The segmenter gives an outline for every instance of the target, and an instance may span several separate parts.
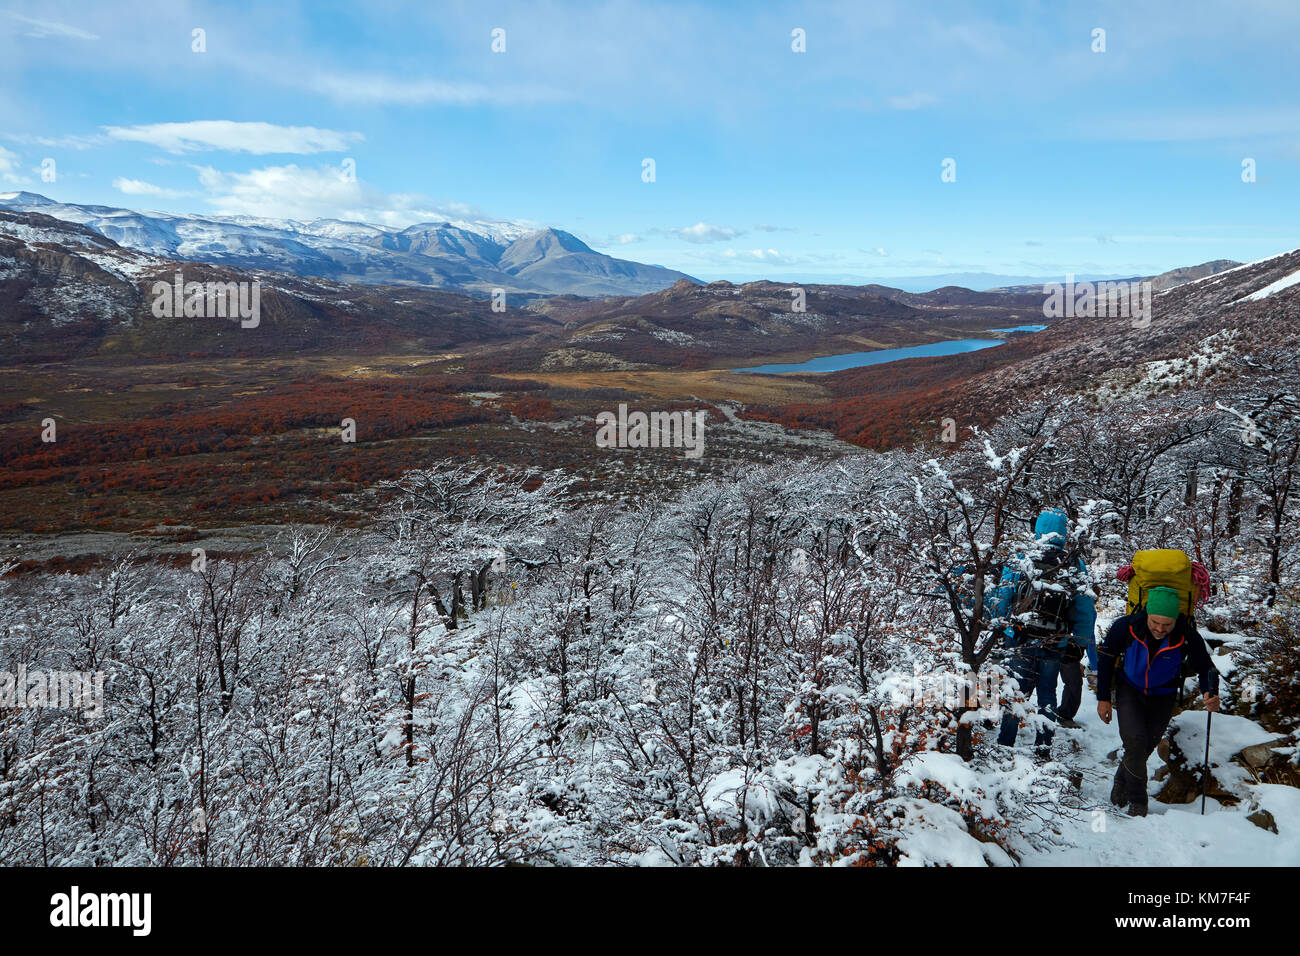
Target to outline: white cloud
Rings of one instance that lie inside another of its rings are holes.
[[[737,250],[729,248],[721,253],[729,259],[736,259],[763,262],[777,262],[785,260],[777,250],[771,248],[767,249]]]
[[[178,198],[187,195],[187,193],[162,187],[140,180],[119,177],[113,180],[112,185],[121,192],[128,195],[143,195],[167,198]]]
[[[341,167],[306,167],[290,164],[283,166],[271,166],[242,173],[228,173],[209,167],[195,167],[201,184],[209,193],[208,203],[216,215],[265,217],[304,220],[330,218],[402,227],[421,222],[482,219],[481,212],[468,204],[453,202],[437,202],[416,194],[385,194],[366,185],[361,180],[344,177]]]
[[[27,184],[31,182],[30,178],[20,173],[20,157],[15,153],[0,146],[0,182],[15,184]]]
[[[735,238],[742,233],[735,230],[706,223],[702,221],[690,227],[668,230],[671,234],[682,240],[695,243],[707,243],[727,241]]]
[[[426,78],[411,78],[372,73],[317,73],[306,82],[307,88],[344,103],[418,105],[429,104],[462,105],[528,103],[564,98],[562,93],[539,86],[513,87],[499,87],[470,82],[451,82]]]
[[[147,143],[173,153],[213,150],[259,154],[279,153],[300,154],[345,151],[350,144],[363,140],[362,134],[309,127],[282,126],[261,122],[239,122],[218,120],[151,124],[126,127],[107,126],[103,128],[109,137],[116,140]]]
[[[72,39],[95,40],[100,39],[97,35],[73,26],[57,22],[41,20],[27,17],[10,11],[10,17],[31,27],[24,35],[34,38],[43,39],[52,37]]]
[[[10,134],[5,137],[11,141],[27,145],[35,145],[53,148],[83,150],[102,145],[109,141],[107,137],[99,134],[94,134],[86,136],[76,135],[67,135],[54,137],[25,134]]]

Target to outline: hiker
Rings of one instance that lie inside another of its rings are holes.
[[[994,599],[994,614],[1017,619],[1007,631],[1006,647],[1011,648],[1010,668],[1019,680],[1021,692],[1027,695],[1035,689],[1040,714],[1049,722],[1058,723],[1057,682],[1064,664],[1075,672],[1066,676],[1066,693],[1063,705],[1071,722],[1081,700],[1082,675],[1079,662],[1085,649],[1091,661],[1095,656],[1094,630],[1096,615],[1089,571],[1077,554],[1067,551],[1067,515],[1056,509],[1045,509],[1038,517],[1033,528],[1041,551],[1033,557],[1036,574],[1032,580],[1024,571],[1005,568]],[[1008,712],[1003,716],[997,743],[1008,747],[1015,744],[1020,720]],[[1050,726],[1040,726],[1035,737],[1036,754],[1041,760],[1049,756],[1054,733]],[[1079,656],[1073,656],[1072,646],[1079,647]]]
[[[1196,603],[1194,593],[1190,597],[1172,586],[1138,588],[1144,598],[1142,606],[1113,622],[1099,650],[1097,714],[1108,725],[1112,714],[1111,691],[1113,686],[1124,753],[1114,779],[1110,801],[1122,809],[1127,803],[1129,816],[1148,815],[1147,761],[1163,736],[1172,716],[1176,692],[1182,686],[1184,661],[1189,662],[1196,672],[1206,711],[1219,711],[1218,674],[1190,615]],[[1140,551],[1133,565],[1139,566]],[[1170,552],[1144,552],[1162,555]]]

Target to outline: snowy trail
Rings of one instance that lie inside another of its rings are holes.
[[[1081,798],[1087,809],[1060,818],[1060,841],[1066,845],[1045,851],[1024,850],[1021,861],[1025,866],[1294,866],[1300,864],[1300,789],[1268,785],[1249,785],[1245,787],[1274,815],[1280,833],[1274,834],[1245,819],[1251,811],[1249,799],[1234,807],[1223,807],[1214,799],[1207,799],[1205,817],[1200,815],[1200,798],[1188,805],[1168,805],[1153,799],[1162,784],[1150,779],[1163,762],[1154,752],[1148,763],[1150,816],[1132,819],[1109,803],[1109,792],[1118,760],[1107,755],[1122,747],[1115,716],[1107,726],[1096,714],[1096,696],[1085,682],[1082,707],[1075,719],[1083,730],[1058,729],[1052,755],[1070,769],[1082,772]],[[1186,712],[1204,728],[1203,711]],[[1078,742],[1079,752],[1071,753],[1071,741]],[[1222,751],[1215,747],[1212,763]]]

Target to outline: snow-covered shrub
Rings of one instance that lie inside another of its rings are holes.
[[[1239,686],[1249,689],[1245,702],[1250,708],[1248,715],[1279,731],[1290,732],[1300,728],[1300,605],[1289,604],[1285,609],[1272,615],[1255,629],[1254,638],[1238,654],[1238,670],[1234,675]]]

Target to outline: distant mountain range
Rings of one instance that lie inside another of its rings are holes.
[[[1148,280],[1152,282],[1152,291],[1157,292],[1165,291],[1190,281],[1210,276],[1242,265],[1235,260],[1219,259],[1192,266],[1175,268],[1153,276],[1075,276],[1075,282],[1116,280],[1125,281],[1135,281]],[[1054,278],[1027,284],[1005,286],[986,290],[995,293],[1011,292],[1018,293],[1042,290],[1044,282],[1062,283],[1066,277],[1059,276]]]
[[[702,284],[684,277],[656,293],[595,299],[566,294],[515,303],[498,313],[487,300],[447,289],[341,282],[225,263],[188,262],[122,245],[86,224],[0,206],[0,353],[19,364],[97,355],[109,360],[200,358],[214,356],[459,350],[476,369],[546,370],[713,367],[731,360],[786,353],[856,351],[970,336],[1041,317],[1042,293],[995,295],[951,287],[919,295],[881,286],[804,286],[804,311],[793,310],[790,286],[771,282]],[[262,319],[255,333],[229,321],[153,312],[155,282],[171,287],[177,271],[189,282],[259,282]],[[531,233],[513,241],[501,258],[525,271],[532,257],[548,256],[545,238]]]
[[[495,289],[531,295],[570,294],[584,296],[638,295],[657,291],[689,277],[677,271],[600,254],[569,233],[552,228],[532,229],[511,222],[469,221],[420,223],[403,229],[330,219],[302,222],[251,217],[218,217],[61,203],[32,192],[0,193],[0,209],[41,214],[86,226],[120,246],[161,257],[245,269],[267,270],[352,283],[423,286],[487,296]]]
[[[530,297],[572,295],[587,297],[638,296],[661,291],[684,279],[703,285],[683,272],[599,254],[570,233],[552,228],[536,229],[513,221],[467,220],[419,223],[404,229],[328,218],[304,222],[245,216],[221,217],[63,203],[33,192],[0,193],[0,208],[45,215],[86,226],[122,247],[173,260],[208,263],[238,269],[265,270],[350,283],[423,286],[485,297],[497,289]],[[974,272],[878,279],[828,277],[821,282],[800,285],[884,288],[913,294],[954,287],[1026,294],[1064,276],[1033,277]],[[1228,259],[1172,271],[1156,277],[1156,291],[1236,265]],[[1079,274],[1077,281],[1100,281],[1138,278],[1119,274]]]
[[[922,344],[968,337],[1010,337],[999,330],[1043,322],[1043,286],[980,292],[950,285],[920,294],[882,285],[805,284],[803,310],[792,308],[791,285],[765,281],[736,285],[723,281],[704,284],[685,276],[650,293],[593,296],[516,294],[499,313],[448,262],[494,262],[495,274],[541,285],[536,276],[573,276],[585,263],[611,282],[620,262],[593,253],[575,237],[552,230],[515,233],[512,224],[442,224],[395,230],[339,222],[269,225],[260,219],[218,224],[198,217],[145,215],[102,207],[68,206],[26,192],[0,198],[0,353],[21,364],[95,355],[110,360],[198,358],[223,355],[457,351],[475,371],[577,371],[729,368],[753,359],[798,361],[809,356]],[[230,322],[152,313],[154,282],[170,282],[183,269],[186,282],[260,282],[262,323],[255,335]],[[339,245],[328,254],[287,240],[289,225],[302,234],[370,250],[380,258],[395,253],[443,268],[450,287],[380,282],[377,268],[366,273],[369,283],[301,275],[316,262],[338,265]],[[1233,270],[1233,262],[1218,260],[1155,276],[1158,291]],[[652,269],[632,263],[626,280],[636,286],[636,270]],[[1032,337],[1038,344],[1055,338],[1046,333]]]
[[[943,287],[959,287],[972,290],[1001,291],[1014,286],[1018,292],[1028,285],[1041,287],[1044,283],[1065,281],[1063,275],[1045,276],[1010,275],[986,272],[962,272],[913,276],[883,277],[869,277],[847,274],[838,275],[806,276],[798,280],[802,284],[854,286],[877,285],[914,293],[924,293]],[[1078,274],[1077,279],[1094,281],[1115,280],[1130,277],[1124,274]],[[723,275],[716,278],[742,283],[753,281],[751,277],[736,275]],[[775,277],[773,281],[786,281]]]
[[[421,287],[350,284],[283,273],[177,260],[124,247],[87,226],[33,212],[17,212],[0,206],[0,354],[7,364],[54,362],[94,355],[109,361],[133,361],[143,358],[177,360],[222,355],[297,355],[312,351],[357,354],[411,350],[433,353],[452,348],[511,340],[556,326],[556,321],[511,304],[497,312],[489,300],[446,290]],[[155,315],[154,283],[171,284],[179,271],[187,283],[258,282],[260,289],[260,322],[256,329],[243,329],[238,320]]]

